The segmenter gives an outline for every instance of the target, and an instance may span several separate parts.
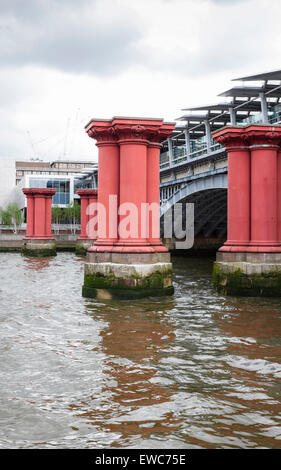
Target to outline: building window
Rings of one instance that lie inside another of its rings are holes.
[[[29,183],[30,188],[43,188],[56,189],[56,192],[52,199],[52,204],[64,205],[70,203],[70,181],[66,179],[56,179],[34,178],[30,178],[30,185]]]

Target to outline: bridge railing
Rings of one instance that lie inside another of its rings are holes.
[[[205,148],[203,148],[199,150],[193,152],[188,155],[185,153],[179,157],[175,158],[174,157],[172,161],[164,161],[160,163],[160,170],[165,169],[172,168],[181,164],[185,163],[194,162],[207,155],[212,155],[212,153],[216,152],[221,149],[223,151],[225,148],[220,144],[217,143],[212,145],[209,149]]]

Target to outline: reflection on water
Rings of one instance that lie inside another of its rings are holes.
[[[281,436],[281,381],[280,299],[238,299],[221,297],[213,291],[211,275],[212,260],[175,258],[174,262],[175,278],[175,293],[173,297],[114,302],[91,301],[81,297],[81,287],[83,280],[83,260],[68,253],[60,253],[56,258],[42,259],[25,258],[17,254],[1,254],[0,311],[1,345],[0,442],[1,448],[86,448],[109,447],[144,448],[280,448]]]
[[[47,257],[45,258],[27,257],[27,256],[23,258],[24,260],[24,262],[27,268],[33,271],[37,271],[42,270],[49,267],[51,262],[52,258]]]

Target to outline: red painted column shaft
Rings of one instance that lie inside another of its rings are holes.
[[[147,202],[151,207],[148,218],[148,236],[149,240],[152,245],[161,245],[160,238],[160,196],[159,192],[160,184],[160,152],[161,144],[155,143],[150,142],[148,146],[147,153]]]
[[[250,154],[242,128],[230,128],[219,132],[213,135],[214,139],[226,147],[228,155],[228,187],[227,232],[227,241],[219,251],[239,251],[240,247],[248,245],[250,241]]]
[[[33,195],[27,195],[27,221],[26,236],[29,237],[33,236],[34,232],[34,199]]]
[[[101,210],[98,210],[98,227],[99,225],[98,238],[96,244],[101,245],[111,245],[118,240],[118,216],[119,186],[119,149],[118,144],[114,142],[108,143],[98,142],[97,145],[99,149],[99,162],[98,179],[99,183],[98,200],[99,205],[101,205]]]
[[[81,193],[80,195],[79,192],[77,192],[80,196],[81,200],[81,224],[80,237],[78,238],[87,238],[86,228],[87,228],[88,221],[89,217],[86,211],[87,211],[88,203],[88,199],[85,197],[81,197]]]
[[[166,247],[165,248],[159,238],[160,236],[160,151],[162,143],[171,133],[174,128],[174,124],[170,123],[164,123],[153,133],[149,134],[149,142],[147,152],[147,202],[153,209],[149,211],[148,226],[148,236],[150,244],[154,247],[155,251],[160,252],[168,251]]]
[[[273,126],[250,126],[245,130],[251,151],[251,246],[256,251],[273,252],[281,250],[278,232],[278,190],[278,156],[279,146],[281,139],[281,128]]]
[[[88,239],[95,240],[96,238],[96,232],[93,230],[94,228],[91,223],[89,223],[92,218],[95,214],[96,211],[94,210],[93,203],[97,203],[97,190],[91,189],[87,189],[83,190],[80,190],[76,192],[80,196],[81,204],[81,227],[80,236],[78,240],[84,239]]]
[[[46,195],[45,198],[45,236],[49,238],[50,237],[52,236],[52,217],[51,210],[52,200],[52,196],[50,195],[51,196]]]
[[[40,194],[35,196],[35,199],[34,204],[35,202],[34,211],[34,233],[36,237],[43,238],[46,236],[45,233],[45,224],[46,220],[45,211],[45,196]]]
[[[277,243],[278,239],[277,230],[277,148],[252,148],[251,149],[251,245],[265,245],[273,243]]]
[[[97,193],[94,195],[89,197],[89,201],[90,211],[88,215],[89,219],[89,222],[93,218],[97,219],[98,214],[97,205],[97,197],[98,199],[97,191],[94,191]],[[88,238],[94,240],[97,238],[97,234],[98,222],[89,224],[87,230],[88,234]]]
[[[247,245],[250,240],[250,154],[248,149],[242,148],[232,148],[228,150],[228,216],[227,220],[228,228],[228,239],[227,243],[232,244]]]
[[[131,234],[127,237],[121,229],[119,232],[119,243],[123,245],[148,245],[148,236],[145,216],[142,220],[142,203],[146,203],[147,197],[147,140],[127,140],[119,140],[120,148],[120,202],[119,211],[122,210],[122,215],[120,215],[120,229],[122,226],[122,221],[126,216],[123,211],[128,211],[132,209],[131,213],[135,218],[135,220],[132,219]]]
[[[86,131],[90,137],[95,139],[99,151],[98,156],[99,167],[98,168],[98,182],[99,186],[98,197],[98,237],[94,245],[90,250],[95,251],[102,251],[102,245],[108,251],[118,239],[118,212],[119,190],[119,148],[112,124],[112,120],[92,120],[86,127]]]
[[[277,159],[277,195],[278,215],[278,238],[280,244],[281,242],[281,151],[279,148]]]

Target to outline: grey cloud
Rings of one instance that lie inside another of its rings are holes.
[[[234,4],[242,3],[242,2],[244,3],[250,0],[209,0],[213,3],[224,6],[230,6]]]
[[[103,2],[102,18],[94,7],[100,2],[96,0],[47,0],[13,1],[1,0],[0,7],[0,56],[2,66],[38,65],[75,73],[92,73],[98,75],[104,75],[127,68],[131,63],[141,59],[141,52],[137,52],[135,45],[141,36],[141,31],[138,27],[130,9],[113,6],[114,2],[109,1]]]
[[[1,0],[0,5],[0,15],[11,15],[15,17],[31,21],[45,14],[58,11],[63,7],[71,7],[85,5],[90,5],[96,2],[96,0]]]

